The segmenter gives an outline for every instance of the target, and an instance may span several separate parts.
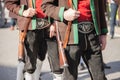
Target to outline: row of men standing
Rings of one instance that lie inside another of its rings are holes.
[[[19,48],[22,49],[22,56],[20,53],[18,56],[19,65],[18,66],[17,76],[17,80],[23,80],[25,76],[25,80],[39,80],[39,75],[41,74],[36,73],[37,69],[36,67],[37,59],[38,59],[42,62],[45,58],[47,51],[48,53],[48,57],[51,69],[53,73],[53,80],[77,80],[78,72],[78,66],[80,61],[80,57],[82,57],[87,67],[90,74],[91,79],[94,80],[108,80],[106,79],[104,70],[102,54],[102,50],[104,50],[106,46],[106,35],[108,31],[107,28],[104,11],[105,11],[104,0],[51,0],[5,0],[5,5],[10,12],[10,17],[16,18],[20,36],[19,46],[23,46]],[[63,50],[64,50],[68,65],[67,67],[61,68],[59,63],[58,44],[56,38],[56,28],[57,28],[60,34],[60,38],[63,45],[64,45],[64,41],[66,37],[66,31],[67,33],[70,28],[67,43],[64,48]]]

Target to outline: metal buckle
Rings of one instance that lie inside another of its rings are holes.
[[[43,29],[47,27],[49,27],[50,23],[49,24],[48,20],[40,18],[37,18],[37,24],[36,22],[37,26],[36,24],[36,29]]]
[[[94,30],[94,27],[92,22],[82,22],[78,23],[78,31],[82,33],[86,33],[85,34],[89,33]]]

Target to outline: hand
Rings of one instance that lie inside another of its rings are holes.
[[[72,21],[80,16],[80,12],[72,9],[72,8],[69,9],[64,12],[64,19],[68,21]]]
[[[32,17],[36,14],[36,10],[32,8],[28,8],[27,10],[23,11],[23,16],[26,17]]]
[[[55,37],[56,32],[55,31],[55,27],[56,26],[52,25],[50,27],[50,32],[49,36],[51,39],[54,35]]]
[[[106,35],[101,35],[99,38],[101,46],[101,50],[104,50],[106,46]]]

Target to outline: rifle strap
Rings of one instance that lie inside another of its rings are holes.
[[[65,47],[67,46],[70,35],[71,30],[72,22],[68,22],[68,25],[66,30],[64,39],[63,44],[63,48],[67,48]],[[72,9],[72,0],[68,0],[68,7],[69,5]]]

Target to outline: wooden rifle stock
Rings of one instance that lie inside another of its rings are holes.
[[[24,51],[24,39],[23,32],[21,31],[19,31],[19,38],[18,51],[18,59],[22,59],[23,61]]]
[[[63,48],[66,48],[69,38],[71,29],[72,23],[73,22],[68,22],[68,24],[65,34],[63,45]]]
[[[29,26],[30,20],[31,22],[31,18],[21,17],[21,18],[23,21],[24,30],[23,31],[19,31],[19,38],[18,51],[18,59],[19,59],[23,60],[24,54],[24,42],[27,32]],[[29,0],[29,7],[32,7],[30,8],[34,7],[32,5],[32,0]]]
[[[29,25],[31,19],[29,18],[25,18],[24,16],[23,20],[25,21],[24,24],[25,27],[23,31],[19,31],[19,38],[18,51],[18,59],[22,59],[23,61],[24,53],[24,42],[27,32]]]
[[[71,21],[68,21],[68,24],[65,34],[63,45],[63,48],[66,48],[67,44],[68,43],[70,34],[72,23]],[[73,8],[72,4],[72,0],[68,0],[68,3],[69,7]]]
[[[56,32],[56,36],[58,45],[59,57],[60,68],[63,68],[68,66],[67,60],[66,57],[63,46],[61,39],[60,41],[60,36],[59,32],[58,25],[57,21],[55,21]]]

